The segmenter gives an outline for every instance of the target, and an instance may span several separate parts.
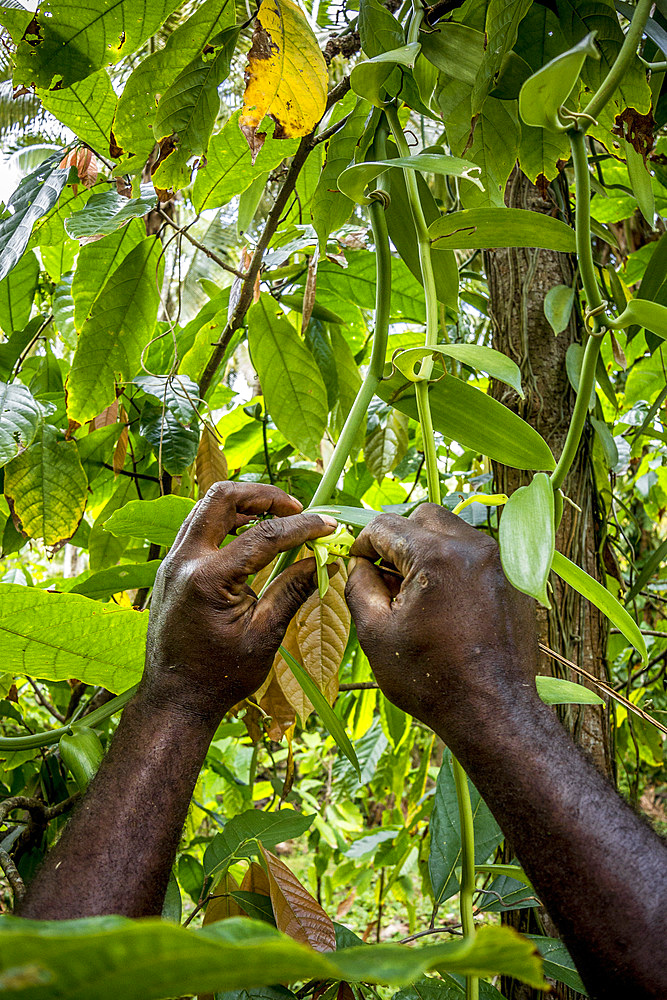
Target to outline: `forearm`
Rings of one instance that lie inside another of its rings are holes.
[[[203,724],[197,716],[184,714],[175,708],[150,704],[141,690],[125,710],[108,753],[93,783],[58,842],[32,882],[19,915],[39,919],[61,919],[113,913],[135,917],[159,914],[192,793],[215,728],[213,720]]]
[[[626,806],[610,785],[572,742],[552,711],[532,696],[504,699],[502,704],[488,705],[481,714],[482,722],[471,718],[467,732],[460,726],[450,744],[493,812],[569,948],[586,985],[594,998],[664,998],[667,994],[667,917],[664,904],[667,897],[667,849],[650,828]]]

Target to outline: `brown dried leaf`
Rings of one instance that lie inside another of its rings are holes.
[[[118,401],[116,400],[112,403],[89,423],[89,434],[103,427],[116,423],[118,418]]]
[[[269,737],[276,742],[280,742],[285,734],[293,727],[295,720],[295,711],[287,700],[274,674],[272,672],[267,688],[259,700],[260,707],[271,719],[271,725],[266,731]]]
[[[122,430],[114,450],[113,461],[113,468],[117,477],[124,468],[129,438],[129,432],[127,422],[127,415],[122,407],[120,409],[120,419],[125,425]]]
[[[312,594],[296,614],[297,642],[303,666],[332,705],[338,692],[338,672],[349,637],[350,627],[350,614],[344,595],[347,573],[345,563],[340,559],[336,561],[340,571],[331,579],[325,598],[321,600],[318,593]]]
[[[307,277],[304,290],[302,320],[302,334],[305,332],[311,317],[316,297],[317,271],[319,256],[319,252],[317,247],[309,262]]]
[[[209,425],[205,423],[200,441],[196,458],[196,473],[199,490],[199,497],[203,496],[215,482],[228,480],[228,466],[223,452],[219,445],[215,434]]]
[[[613,331],[610,331],[613,356],[616,362],[624,371],[627,369],[627,359],[625,354]]]
[[[271,900],[277,928],[295,940],[307,945],[320,952],[334,951],[336,947],[335,931],[333,923],[328,915],[283,862],[260,844],[261,853],[267,868]]]
[[[269,879],[265,870],[261,865],[253,861],[246,872],[241,884],[241,891],[251,892],[270,897],[270,886]]]
[[[227,872],[220,879],[213,890],[213,896],[207,905],[203,920],[203,925],[214,923],[231,917],[244,916],[244,912],[235,900],[228,893],[239,890],[239,886],[234,877]]]

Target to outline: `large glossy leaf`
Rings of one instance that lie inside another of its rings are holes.
[[[89,317],[82,328],[68,380],[68,416],[80,423],[93,418],[116,398],[116,381],[128,381],[136,374],[142,351],[154,329],[159,301],[161,241],[148,237],[131,251],[109,278],[93,305]]]
[[[223,31],[224,42],[213,58],[198,56],[183,69],[160,99],[153,128],[154,136],[166,153],[158,162],[153,174],[153,182],[157,190],[179,190],[189,183],[192,169],[188,162],[195,156],[206,156],[211,133],[220,110],[219,86],[229,75],[230,64],[240,29],[234,26]]]
[[[143,407],[140,424],[140,433],[151,445],[155,454],[165,471],[174,476],[183,475],[195,459],[198,451],[200,431],[198,422],[194,420],[194,426],[189,426],[181,422],[170,408],[147,404]]]
[[[434,428],[448,437],[497,461],[515,468],[552,470],[555,466],[555,462],[547,444],[531,426],[490,396],[450,375],[428,385]],[[407,380],[397,371],[381,381],[376,394],[416,420],[418,416],[414,383]],[[387,374],[392,369],[387,365]]]
[[[268,135],[253,165],[251,152],[239,129],[240,111],[231,117],[222,130],[213,137],[209,147],[206,164],[197,171],[193,192],[193,205],[198,212],[204,209],[224,206],[236,195],[247,189],[255,179],[279,165],[285,157],[295,153],[297,140],[278,140]]]
[[[283,842],[296,838],[311,827],[315,815],[308,815],[286,808],[271,812],[251,809],[237,815],[226,823],[222,832],[217,834],[207,847],[204,856],[204,869],[207,876],[228,868],[233,858],[249,858],[259,854],[259,843],[270,849]]]
[[[564,252],[575,252],[574,230],[558,219],[523,209],[486,208],[465,210],[446,215],[429,227],[429,233],[436,246],[443,246],[452,249],[489,249],[501,247],[536,247]]]
[[[103,239],[97,240],[83,246],[80,250],[71,290],[74,301],[74,322],[77,330],[81,330],[85,322],[90,316],[93,304],[113,272],[125,258],[145,237],[145,227],[139,219],[135,219]]]
[[[57,0],[45,0],[40,7],[25,38],[19,42],[15,56],[15,82],[42,88],[67,87],[136,50],[145,40],[149,38],[178,5],[178,0],[120,0],[111,4],[104,0],[90,0],[85,7],[63,4]]]
[[[240,124],[249,141],[251,148],[255,149],[257,130],[264,116],[270,113],[278,123],[280,134],[287,138],[306,135],[313,129],[324,113],[327,93],[327,68],[317,40],[301,9],[291,0],[262,0],[258,13],[252,48],[249,53],[246,74],[246,86]]]
[[[21,450],[27,448],[33,440],[43,418],[42,409],[27,387],[18,382],[10,384],[0,382],[0,466],[5,465],[17,456]]]
[[[160,564],[160,560],[151,560],[143,563],[115,566],[90,575],[87,579],[71,588],[67,593],[80,594],[95,600],[105,600],[117,593],[152,586]]]
[[[433,31],[422,32],[421,39],[423,55],[445,75],[455,77],[463,83],[472,86],[475,81],[484,56],[485,40],[484,33],[467,25],[451,22],[439,24]]]
[[[608,325],[615,329],[626,329],[634,324],[644,327],[663,339],[667,339],[667,306],[641,298],[634,298],[629,300],[623,312],[616,318],[608,321]]]
[[[571,956],[563,943],[560,939],[534,935],[526,935],[527,939],[533,943],[540,953],[544,961],[544,969],[545,975],[564,983],[585,996],[587,995],[584,985],[577,971]]]
[[[114,189],[92,195],[83,209],[72,214],[65,222],[65,229],[71,237],[78,239],[109,235],[119,229],[132,219],[143,217],[155,207],[156,199],[151,187],[147,185],[142,192],[142,196],[137,198],[124,198]]]
[[[440,904],[456,893],[460,887],[456,869],[461,867],[462,854],[460,824],[455,782],[451,764],[451,753],[447,750],[438,776],[430,825],[431,835],[431,845],[428,867],[436,905]],[[475,828],[475,863],[480,864],[484,863],[504,836],[491,813],[472,783],[468,781]]]
[[[542,988],[541,961],[536,957],[534,946],[508,927],[482,927],[475,938],[416,948],[389,944],[348,947],[323,955],[281,934],[269,924],[235,917],[195,930],[154,919],[137,921],[115,916],[56,922],[30,921],[5,916],[0,918],[0,934],[4,943],[0,955],[0,971],[12,970],[13,985],[6,990],[7,1000],[23,1000],[28,985],[32,1000],[53,1000],[66,994],[69,1000],[84,1000],[94,992],[97,1000],[156,1000],[166,997],[246,988],[280,982],[333,979],[354,982],[406,984],[434,968],[479,975],[508,974]]]
[[[378,0],[360,0],[358,26],[362,48],[364,52],[369,58],[373,58],[383,53],[401,46],[405,43],[404,31],[399,22],[387,8]]]
[[[117,102],[117,98],[107,71],[101,69],[85,79],[68,88],[56,90],[42,90],[37,92],[44,107],[75,134],[80,140],[88,145],[103,157],[108,155],[112,128]]]
[[[167,495],[150,501],[138,500],[132,501],[113,513],[104,524],[105,530],[117,536],[129,535],[163,546],[171,546],[181,525],[192,509],[194,502],[188,498],[171,495]]]
[[[115,139],[126,151],[142,157],[142,163],[148,157],[155,143],[153,128],[156,112],[156,95],[163,95],[182,71],[199,55],[212,37],[234,22],[234,5],[232,0],[205,0],[185,22],[169,34],[165,46],[142,60],[135,69],[126,83],[119,101],[114,127]]]
[[[611,593],[601,584],[590,576],[583,570],[560,553],[556,551],[553,557],[552,568],[562,579],[603,612],[628,640],[640,654],[645,662],[647,661],[647,652],[644,638],[637,624]]]
[[[42,539],[46,545],[52,546],[73,535],[83,515],[88,495],[88,481],[80,462],[76,445],[73,441],[65,441],[60,431],[53,426],[44,425],[42,431],[32,444],[5,467],[4,494],[12,499],[15,513],[28,537]]]
[[[9,336],[12,332],[22,330],[29,320],[38,280],[39,270],[39,265],[34,253],[28,252],[22,257],[18,263],[0,283],[0,328]]]
[[[278,428],[291,444],[311,458],[318,458],[320,444],[326,425],[328,409],[326,391],[318,366],[309,350],[273,301],[263,296],[248,312],[248,339],[251,356],[259,377],[267,407]]]
[[[0,222],[0,279],[4,278],[20,259],[28,243],[35,223],[55,205],[67,181],[68,170],[59,166],[63,155],[59,152],[45,159],[39,166],[24,178],[11,196],[7,204],[10,214]]]
[[[48,593],[39,589],[10,584],[0,584],[0,634],[2,638],[3,666],[10,671],[48,680],[64,680],[75,677],[89,684],[100,685],[115,693],[123,692],[138,682],[143,669],[148,614],[110,604],[103,605],[84,596]]]
[[[499,540],[501,561],[506,576],[515,588],[533,597],[546,607],[550,607],[546,586],[554,552],[555,539],[553,490],[549,478],[543,473],[537,473],[529,485],[515,490],[504,508],[500,519]]]

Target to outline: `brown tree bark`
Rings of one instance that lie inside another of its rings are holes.
[[[492,394],[534,426],[548,443],[557,460],[562,450],[575,397],[567,376],[565,360],[569,345],[582,342],[582,325],[575,309],[567,330],[556,337],[546,319],[543,306],[546,293],[557,284],[573,285],[577,263],[567,254],[529,248],[496,250],[485,253],[494,347],[514,359],[521,369],[525,400],[503,383],[493,382]],[[606,649],[607,621],[596,609],[551,573],[551,610],[539,609],[540,641],[597,677],[607,679]],[[557,548],[594,577],[601,579],[599,551],[604,539],[604,513],[594,479],[591,457],[592,438],[587,428],[576,460],[565,482],[564,492],[580,510],[566,502],[556,541]],[[565,706],[558,712],[564,724],[602,772],[613,777],[613,752],[608,708],[602,707]],[[508,206],[550,214],[557,213],[557,202],[551,189],[542,194],[516,167],[508,183],[505,200]],[[545,914],[522,909],[503,916],[504,921],[526,932],[556,934]],[[494,464],[495,489],[508,494],[530,481],[532,474]],[[540,673],[582,682],[581,678],[545,654],[541,654]],[[502,993],[512,1000],[536,1000],[541,994],[511,980],[503,982]],[[580,996],[560,984],[555,994],[560,998]],[[536,921],[543,923],[543,931],[536,926]]]

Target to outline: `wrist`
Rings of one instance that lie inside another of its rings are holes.
[[[167,677],[157,679],[144,676],[133,702],[141,712],[171,725],[182,726],[185,730],[211,737],[223,717],[232,708],[232,703],[218,701],[211,692],[184,685],[181,679]]]

